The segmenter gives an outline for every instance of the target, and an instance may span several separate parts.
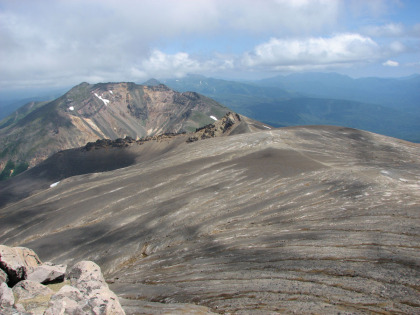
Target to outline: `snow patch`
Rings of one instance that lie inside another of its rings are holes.
[[[264,128],[271,129],[271,128],[265,125],[263,125]]]
[[[210,118],[216,121],[219,120],[214,116],[210,116]]]
[[[110,101],[106,99],[103,98],[96,93],[94,93],[95,96],[104,102],[105,105],[107,106]]]
[[[60,182],[59,180],[58,182],[56,182],[50,185],[50,188],[56,187]]]
[[[109,191],[109,193],[115,192],[120,190],[124,188],[125,187],[120,187],[118,188],[117,188],[113,190]]]
[[[74,111],[74,107],[72,106],[71,105],[68,109],[71,111]]]
[[[108,91],[112,94],[113,94],[113,91],[112,90]]]

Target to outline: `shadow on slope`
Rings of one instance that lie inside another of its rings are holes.
[[[46,189],[52,184],[68,177],[90,173],[110,171],[135,164],[136,154],[123,148],[108,148],[101,150],[86,151],[78,148],[62,151],[55,154],[35,167],[15,177],[0,183],[0,208],[11,202],[18,201],[41,189]]]
[[[352,129],[329,127],[297,127],[188,144],[190,150],[179,150],[163,159],[136,165],[119,171],[70,179],[58,187],[41,193],[7,209],[2,218],[1,239],[9,243],[20,242],[42,254],[44,259],[59,261],[89,259],[98,261],[118,295],[129,299],[136,312],[148,302],[201,304],[220,312],[300,313],[315,312],[325,314],[344,312],[413,313],[416,307],[418,270],[415,253],[416,223],[414,216],[418,209],[414,180],[419,169],[418,146]],[[143,313],[159,313],[150,309]]]

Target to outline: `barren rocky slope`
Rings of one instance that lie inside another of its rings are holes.
[[[112,289],[118,295],[127,314],[205,312],[244,314],[291,313],[308,314],[419,313],[420,245],[420,147],[414,144],[354,129],[334,127],[298,127],[256,132],[190,142],[167,139],[121,149],[134,154],[135,162],[127,167],[107,172],[74,176],[18,202],[9,204],[1,209],[0,244],[26,246],[35,250],[43,260],[69,264],[84,259],[92,260],[100,265]]]
[[[19,200],[39,191],[47,188],[51,185],[67,177],[89,173],[109,171],[129,166],[133,164],[158,158],[162,154],[172,150],[182,143],[189,143],[204,139],[251,132],[259,130],[267,130],[268,126],[243,116],[229,112],[220,119],[211,124],[196,129],[195,133],[168,133],[141,138],[137,140],[130,137],[120,138],[115,140],[103,139],[88,143],[82,147],[60,151],[41,163],[22,174],[5,181],[0,181],[0,208],[10,202]]]
[[[229,109],[208,98],[193,92],[178,93],[163,85],[153,86],[145,86],[132,83],[103,83],[92,85],[85,82],[72,89],[60,98],[46,104],[39,104],[25,107],[11,115],[0,123],[0,170],[4,167],[7,160],[26,162],[32,167],[60,150],[83,146],[88,142],[100,139],[114,139],[129,136],[135,139],[168,132],[192,131],[222,117]]]

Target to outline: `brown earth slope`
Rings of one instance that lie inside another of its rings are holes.
[[[41,259],[70,264],[81,259],[93,260],[101,266],[112,288],[119,296],[127,314],[208,312],[242,314],[296,313],[301,314],[399,314],[419,314],[420,244],[420,149],[418,145],[354,129],[334,127],[296,127],[234,135],[191,142],[165,139],[123,149],[133,153],[135,161],[131,166],[107,172],[87,174],[66,178],[56,185],[1,209],[0,244],[22,245],[35,249]]]

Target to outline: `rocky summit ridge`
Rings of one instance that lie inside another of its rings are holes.
[[[161,154],[169,152],[180,144],[193,142],[215,137],[222,137],[272,128],[261,123],[235,113],[229,112],[216,121],[201,128],[197,128],[195,132],[189,133],[166,133],[135,139],[129,136],[113,140],[109,139],[99,139],[94,142],[89,142],[81,147],[60,151],[44,161],[22,174],[5,181],[0,181],[0,208],[10,202],[20,200],[68,177],[96,172],[109,171],[129,166],[144,160],[159,158]]]
[[[12,179],[9,193],[20,197],[22,185],[34,185],[27,197],[9,201],[0,207],[0,243],[10,246],[23,246],[34,249],[41,257],[55,264],[72,265],[82,260],[94,261],[100,266],[111,290],[115,292],[126,314],[151,314],[220,313],[243,314],[415,314],[419,313],[420,245],[420,147],[416,144],[350,128],[326,126],[313,126],[272,129],[261,124],[254,132],[241,133],[252,125],[232,114],[196,131],[196,135],[184,134],[116,147],[102,146],[64,151],[42,164]],[[57,165],[53,172],[84,169],[83,173],[57,181],[48,171],[53,165]],[[127,161],[126,165],[98,172],[98,164],[108,161]],[[230,136],[207,137],[225,130]]]

